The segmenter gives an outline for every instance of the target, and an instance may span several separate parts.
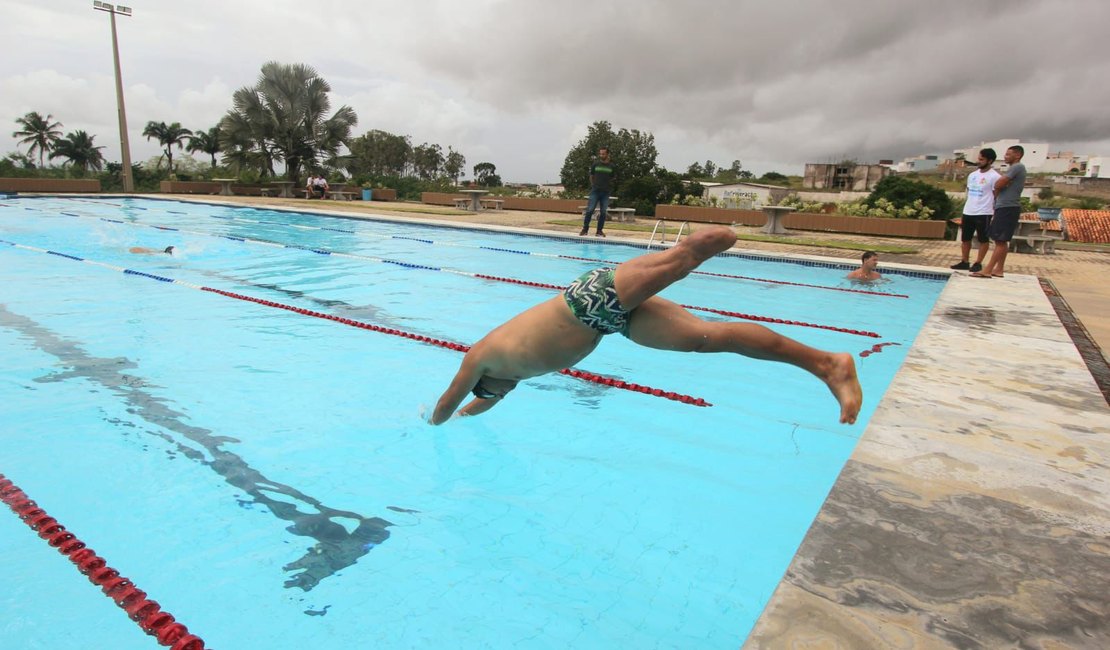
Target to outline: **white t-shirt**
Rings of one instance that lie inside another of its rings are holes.
[[[967,178],[967,197],[963,210],[963,214],[971,216],[980,215],[994,215],[994,185],[1001,176],[997,171],[992,168],[985,172],[976,169]]]

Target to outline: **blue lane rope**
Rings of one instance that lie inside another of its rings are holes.
[[[439,271],[476,279],[495,281],[538,288],[561,290],[566,288],[558,285],[468,272],[459,270],[375,257],[330,251],[291,244],[285,244],[263,240],[208,233],[201,231],[177,230],[182,233],[221,238],[246,243],[303,250],[317,254],[380,262],[418,270]],[[680,305],[689,310],[700,311],[747,320],[781,325],[806,327],[875,338],[881,338],[879,333],[851,328],[778,318],[770,316],[749,314],[735,311],[687,304]],[[104,221],[157,229],[157,225],[115,220],[102,217],[93,217]]]
[[[613,265],[621,263],[617,261],[529,251],[470,245],[453,242],[438,241],[398,235],[385,235],[319,226],[311,226],[267,220],[251,219],[227,215],[214,215],[206,215],[207,217],[253,224],[267,224],[306,230],[327,230],[383,239],[402,239],[435,245],[474,249],[485,249],[493,251],[572,261],[583,261]],[[718,278],[793,286],[884,297],[899,298],[908,298],[909,295],[840,287],[834,287],[754,277],[695,270],[690,274]],[[69,197],[63,197],[72,200],[80,200]]]

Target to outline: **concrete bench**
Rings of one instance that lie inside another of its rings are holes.
[[[348,201],[353,200],[354,192],[349,191],[329,190],[327,193],[327,197],[335,200],[339,200]]]
[[[463,210],[469,210],[471,203],[471,199],[467,198],[455,198],[453,200],[455,208]]]
[[[1061,237],[1044,235],[1023,235],[1021,236],[1016,236],[1011,240],[1009,248],[1011,252],[1027,252],[1043,254],[1054,254],[1054,243]]]
[[[275,196],[277,192],[277,190],[273,188],[259,188],[260,196],[266,197]]]
[[[504,201],[500,199],[483,199],[485,198],[479,200],[483,209],[491,208],[501,212]]]
[[[633,208],[609,208],[608,213],[612,214],[615,220],[621,222],[634,221],[635,209]]]
[[[629,221],[633,220],[635,212],[634,208],[614,208],[607,208],[608,219],[620,222]],[[584,218],[587,205],[581,205],[577,208]],[[600,214],[600,207],[595,207],[593,216]]]

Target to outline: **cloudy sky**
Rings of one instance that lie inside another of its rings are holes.
[[[750,171],[799,173],[804,163],[854,158],[864,161],[940,152],[1005,137],[1049,143],[1051,149],[1110,155],[1110,3],[1105,0],[805,0],[612,0],[603,3],[574,0],[317,0],[308,3],[279,0],[132,0],[133,17],[117,19],[132,159],[140,162],[158,154],[157,145],[140,136],[146,121],[180,122],[189,129],[208,129],[229,109],[233,90],[255,83],[262,63],[271,60],[312,65],[332,86],[332,106],[351,105],[360,117],[356,133],[380,129],[462,151],[469,165],[491,161],[506,181],[556,182],[565,155],[595,120],[655,134],[660,164],[676,171],[708,158],[726,166],[737,158]],[[93,10],[91,0],[0,0],[0,151],[0,156],[17,149],[14,120],[29,111],[51,114],[69,130],[83,129],[94,135],[109,160],[120,160],[108,14]]]

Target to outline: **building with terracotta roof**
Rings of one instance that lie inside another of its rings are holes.
[[[1098,210],[1064,209],[1061,214],[1067,239],[1071,241],[1090,243],[1110,244],[1110,210]]]

